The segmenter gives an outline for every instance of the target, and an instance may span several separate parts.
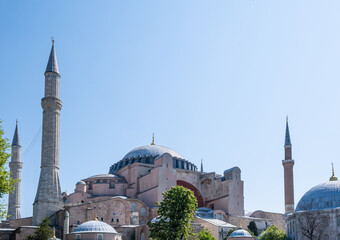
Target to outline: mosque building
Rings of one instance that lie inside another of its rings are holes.
[[[135,148],[126,154],[121,160],[117,161],[110,166],[107,173],[85,177],[77,182],[73,193],[61,192],[59,177],[59,163],[60,115],[62,103],[59,97],[59,88],[60,74],[53,40],[52,47],[45,73],[45,94],[40,103],[43,109],[42,146],[40,176],[35,199],[33,205],[33,217],[20,218],[20,180],[17,185],[15,192],[9,196],[9,202],[8,209],[11,216],[1,223],[0,236],[11,236],[15,235],[15,239],[21,239],[35,231],[44,217],[49,217],[55,229],[56,238],[65,239],[98,239],[125,240],[132,239],[141,240],[148,239],[149,231],[146,224],[157,216],[157,209],[155,202],[162,202],[162,193],[177,185],[185,187],[193,191],[198,203],[198,209],[193,225],[198,229],[205,227],[209,229],[217,239],[223,239],[228,231],[234,227],[247,226],[250,221],[255,221],[260,231],[265,229],[272,224],[278,225],[281,229],[285,229],[281,214],[261,211],[257,211],[245,217],[244,204],[244,183],[242,179],[240,168],[236,166],[226,170],[221,175],[214,172],[204,172],[202,163],[200,170],[195,165],[173,149],[156,144],[153,136],[151,144]],[[294,162],[291,158],[291,146],[288,125],[287,121],[286,130],[285,159],[282,163],[285,171],[285,185],[286,213],[292,214],[294,208],[293,171]],[[22,165],[20,157],[21,148],[19,138],[18,126],[16,125],[12,148],[11,170],[16,179],[20,179]]]

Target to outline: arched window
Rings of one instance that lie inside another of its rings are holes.
[[[140,210],[141,216],[145,216],[146,214],[146,209],[143,207],[142,206]]]
[[[81,240],[81,235],[80,234],[76,234],[76,240]]]
[[[137,203],[133,202],[131,204],[131,211],[134,212],[136,211],[136,204]]]
[[[103,234],[97,234],[97,240],[103,240]]]
[[[145,236],[144,232],[142,232],[140,238],[142,240],[146,239],[145,238]]]

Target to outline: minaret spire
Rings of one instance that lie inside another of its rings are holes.
[[[57,60],[54,44],[54,38],[52,38],[52,46],[48,62],[45,73],[49,72],[53,72],[59,74],[59,70]]]
[[[284,146],[285,152],[284,161],[283,159],[282,164],[284,168],[284,180],[285,202],[285,212],[286,214],[290,213],[294,211],[294,190],[293,171],[294,161],[292,158],[292,147],[289,130],[288,119],[288,115],[286,118],[286,125],[285,142]]]
[[[42,219],[50,216],[59,210],[63,208],[59,178],[59,151],[60,117],[60,111],[62,106],[62,102],[59,98],[59,81],[60,77],[54,45],[54,40],[52,40],[52,46],[48,62],[45,73],[45,94],[41,101],[41,105],[43,109],[42,143],[40,176],[39,183],[33,207],[33,225],[39,225]]]
[[[201,172],[203,172],[203,157],[201,160]]]
[[[289,130],[288,117],[287,115],[286,120],[286,126],[285,141],[285,146],[291,146],[291,142]]]
[[[10,170],[12,179],[17,179],[18,181],[16,182],[14,191],[13,191],[9,193],[8,208],[8,216],[9,214],[8,220],[13,220],[21,218],[20,209],[20,200],[21,178],[21,171],[22,167],[21,156],[21,148],[19,134],[18,125],[18,121],[16,121],[16,125],[13,139],[11,149],[12,153],[11,160],[9,163]]]

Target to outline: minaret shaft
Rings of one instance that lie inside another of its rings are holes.
[[[55,54],[54,46],[53,44],[45,75],[45,97],[41,100],[41,105],[43,109],[42,145],[41,158],[41,167],[38,187],[33,207],[33,224],[38,225],[44,217],[48,217],[61,209],[63,205],[62,203],[61,190],[59,180],[59,145],[60,123],[60,112],[62,105],[61,101],[59,98],[59,81],[60,77]]]
[[[21,149],[18,130],[18,125],[16,125],[16,127],[12,145],[11,150],[12,153],[11,160],[9,163],[10,170],[12,179],[17,179],[18,181],[16,182],[14,191],[13,191],[9,193],[8,208],[8,220],[13,220],[21,218],[20,209],[20,203],[21,181],[21,171],[22,167],[21,156]]]
[[[285,203],[285,212],[286,214],[294,212],[294,184],[293,171],[294,161],[292,158],[292,147],[290,137],[288,122],[287,118],[286,126],[285,147],[284,145],[285,151],[285,157],[283,161],[282,160],[282,164],[284,168],[284,183]]]

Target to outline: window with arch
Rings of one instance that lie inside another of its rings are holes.
[[[131,211],[134,212],[136,211],[136,204],[137,203],[133,202],[131,204]]]
[[[76,240],[81,240],[81,235],[80,234],[76,234]]]
[[[103,240],[103,234],[97,234],[97,240]]]
[[[142,240],[146,239],[145,238],[145,236],[144,232],[142,232],[140,238]]]
[[[140,211],[141,215],[141,216],[145,216],[146,215],[146,211],[145,207],[141,207]]]

